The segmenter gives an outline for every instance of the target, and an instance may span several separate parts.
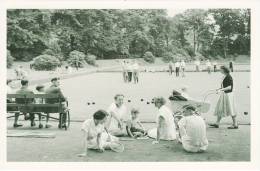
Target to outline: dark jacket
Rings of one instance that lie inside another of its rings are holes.
[[[227,90],[223,92],[228,93],[229,93],[233,91],[233,79],[231,75],[229,73],[224,79],[222,83],[222,87],[225,88],[229,86],[231,86],[231,90]]]
[[[16,94],[28,95],[33,94],[34,94],[33,91],[29,90],[28,88],[22,87],[21,88],[21,89],[17,91],[16,90]],[[33,98],[27,99],[26,100],[23,98],[17,98],[15,99],[16,103],[20,104],[29,103],[33,103],[34,101],[34,99]]]
[[[61,102],[65,102],[66,100],[66,99],[61,91],[61,89],[59,87],[52,85],[44,92],[47,94],[56,94],[60,96],[61,100]],[[54,103],[58,103],[60,102],[59,99],[46,99],[46,103],[52,103],[50,104]]]

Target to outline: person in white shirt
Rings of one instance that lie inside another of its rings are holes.
[[[198,59],[194,62],[196,67],[196,72],[199,72],[200,70],[200,60]]]
[[[148,136],[155,138],[156,140],[151,143],[156,144],[158,144],[160,140],[175,140],[176,138],[176,129],[173,113],[165,104],[166,104],[166,100],[162,97],[155,97],[154,100],[155,108],[156,106],[159,110],[158,111],[156,123],[157,123],[157,128],[148,131]]]
[[[209,75],[211,72],[211,64],[210,60],[207,60],[206,63],[206,65],[208,73]]]
[[[180,64],[181,69],[182,77],[185,77],[185,69],[186,65],[184,60],[182,60]]]
[[[208,142],[206,134],[206,126],[205,122],[202,117],[198,114],[196,112],[196,108],[190,105],[187,105],[183,106],[183,111],[184,117],[178,122],[179,132],[179,140],[182,144],[183,148],[188,152],[202,152],[206,151],[208,146]]]
[[[108,114],[109,114],[107,124],[106,122],[106,126],[110,134],[111,133],[112,135],[119,136],[126,135],[125,125],[124,122],[128,120],[130,118],[130,114],[128,117],[128,112],[127,108],[124,104],[124,95],[120,94],[116,94],[118,95],[115,95],[114,100],[115,102],[112,103],[107,110]]]
[[[123,76],[123,80],[126,84],[128,81],[128,75],[127,70],[126,61],[124,60],[121,65],[122,65],[122,72]]]
[[[179,77],[180,66],[180,62],[178,60],[175,64],[175,67],[176,77]]]
[[[119,139],[113,136],[108,134],[105,127],[105,124],[108,114],[106,111],[102,110],[99,110],[94,113],[93,118],[89,119],[86,120],[82,125],[81,130],[82,130],[84,134],[83,145],[83,149],[82,153],[78,154],[79,157],[83,157],[87,156],[88,150],[88,149],[92,149],[96,150],[100,152],[104,152],[106,148],[107,149],[110,149],[110,143],[112,142],[119,141]]]
[[[171,60],[169,63],[169,74],[172,75],[173,69],[173,64]]]
[[[139,65],[136,59],[133,65],[132,64],[133,74],[133,79],[135,84],[139,82]]]

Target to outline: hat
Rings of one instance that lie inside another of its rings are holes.
[[[55,81],[60,80],[60,78],[56,77],[55,77],[51,79],[51,82]]]
[[[196,108],[193,106],[189,104],[187,105],[185,105],[181,108],[188,110],[196,111]]]

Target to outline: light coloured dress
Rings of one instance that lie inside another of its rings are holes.
[[[91,149],[98,149],[97,139],[97,135],[100,134],[101,134],[101,142],[100,142],[102,147],[105,148],[110,146],[108,145],[112,142],[111,141],[118,141],[118,138],[115,137],[111,135],[110,134],[111,142],[109,139],[109,135],[105,132],[104,124],[101,124],[95,125],[95,123],[93,119],[87,119],[82,125],[81,130],[85,132],[88,136],[88,145],[87,147]]]
[[[176,128],[174,120],[173,113],[167,106],[163,105],[164,106],[161,106],[158,112],[157,116],[157,120],[156,121],[158,125],[159,123],[159,117],[163,117],[164,118],[164,122],[162,126],[162,128],[160,134],[160,139],[163,140],[175,140],[176,138]],[[158,137],[157,136],[157,128],[154,128],[148,131],[148,136],[154,138]]]
[[[122,106],[118,107],[117,107],[115,103],[112,103],[107,110],[107,111],[110,115],[108,117],[108,124],[107,122],[108,127],[107,127],[109,132],[113,133],[111,134],[116,133],[114,134],[122,132],[122,131],[119,127],[118,121],[113,117],[111,115],[112,111],[123,123],[123,121],[127,121],[128,120],[130,116],[127,115],[128,113],[127,107],[123,104]]]
[[[192,116],[187,116],[182,118],[178,123],[179,129],[181,133],[181,140],[183,147],[186,151],[193,152],[197,152],[204,151],[207,149],[208,145],[208,141],[206,135],[206,126],[205,122],[201,116],[195,115],[190,115]]]

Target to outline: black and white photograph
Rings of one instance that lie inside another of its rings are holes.
[[[251,105],[252,38],[252,9],[246,6],[238,8],[204,8],[177,7],[169,5],[163,8],[90,8],[82,6],[81,8],[63,8],[57,7],[41,8],[5,8],[6,30],[6,75],[3,80],[5,85],[5,94],[1,95],[6,106],[3,116],[5,124],[6,154],[6,162],[82,162],[86,163],[97,162],[198,162],[202,163],[213,162],[252,162],[252,135],[252,117],[258,114],[252,112]]]

